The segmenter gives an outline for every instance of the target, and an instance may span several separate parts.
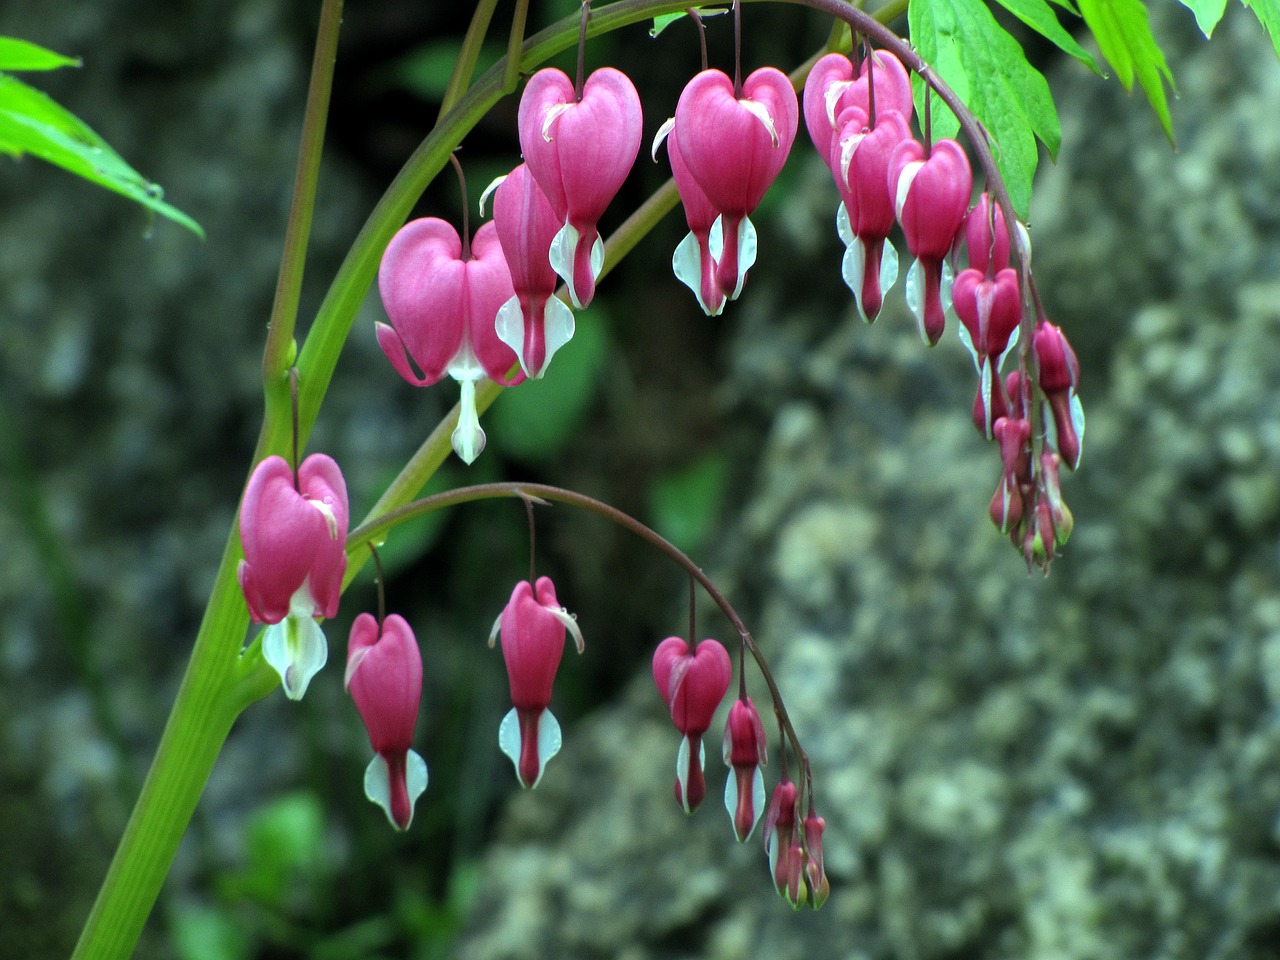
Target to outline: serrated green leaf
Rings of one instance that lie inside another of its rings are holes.
[[[0,71],[40,71],[70,66],[77,67],[82,64],[78,59],[64,56],[33,43],[13,37],[0,36]]]
[[[1057,113],[1045,77],[1027,62],[1020,45],[996,21],[982,0],[914,0],[909,8],[911,40],[923,58],[930,63],[982,123],[993,141],[998,166],[1017,213],[1024,218],[1028,215],[1032,182],[1038,161],[1037,137],[1045,143],[1051,157],[1056,156],[1061,136]],[[939,97],[931,97],[931,120],[933,137],[953,136],[960,125]],[[917,111],[923,116],[924,86],[918,76],[913,79]]]
[[[47,96],[13,77],[0,74],[0,151],[16,156],[28,153],[132,200],[204,237],[203,229],[191,217],[163,201],[163,189],[141,176],[91,128]]]
[[[1252,10],[1267,31],[1276,50],[1280,57],[1280,0],[1242,0],[1243,5]]]
[[[1146,94],[1170,142],[1174,141],[1172,122],[1165,90],[1165,83],[1174,88],[1173,77],[1162,52],[1152,35],[1146,9],[1141,0],[1078,0],[1082,15],[1097,41],[1100,50],[1127,90],[1131,90],[1135,76]]]
[[[1025,24],[1065,52],[1083,63],[1100,76],[1102,71],[1094,59],[1071,35],[1061,24],[1046,0],[997,0],[1001,5]]]
[[[1226,7],[1226,0],[1178,0],[1194,13],[1199,28],[1208,39],[1211,35],[1213,30],[1223,15]]]

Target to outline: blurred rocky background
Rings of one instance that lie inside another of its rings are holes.
[[[500,658],[482,642],[527,559],[523,510],[503,503],[468,507],[393,540],[389,601],[418,628],[428,678],[418,744],[433,773],[410,834],[396,837],[360,791],[368,743],[330,665],[301,706],[274,695],[248,712],[232,736],[138,955],[149,958],[539,957],[1174,958],[1274,957],[1280,937],[1280,552],[1280,358],[1279,64],[1254,21],[1233,7],[1208,46],[1173,3],[1152,9],[1179,85],[1173,154],[1144,104],[1073,64],[1050,67],[1065,145],[1038,185],[1032,220],[1040,291],[1081,355],[1088,425],[1081,473],[1065,483],[1077,530],[1048,578],[1032,577],[985,517],[999,458],[969,424],[973,369],[954,336],[925,352],[897,296],[873,328],[858,325],[839,279],[834,190],[804,140],[759,216],[762,255],[741,303],[711,322],[669,275],[668,255],[684,230],[672,216],[604,286],[546,383],[505,396],[486,419],[491,445],[471,472],[451,465],[445,483],[516,477],[568,484],[619,503],[705,557],[771,659],[814,764],[833,894],[823,912],[793,914],[770,888],[758,834],[740,848],[717,801],[722,779],[711,736],[708,803],[688,821],[670,798],[677,737],[646,674],[653,643],[683,629],[683,584],[673,568],[595,520],[558,508],[540,512],[539,562],[587,633],[588,655],[565,659],[555,701],[567,741],[536,793],[520,795],[494,736],[507,698]],[[65,956],[96,891],[171,702],[232,517],[258,427],[258,359],[285,221],[314,24],[311,4],[1,1],[3,31],[85,59],[83,69],[27,78],[82,117],[208,230],[207,242],[32,160],[0,162],[0,537],[0,809],[0,928],[14,957]],[[448,51],[466,25],[454,5],[382,0],[348,9],[300,330],[377,195],[435,119]],[[415,392],[391,373],[372,340],[376,295],[357,324],[311,445],[343,463],[358,517],[455,396],[449,384]],[[638,27],[590,48],[589,63],[623,65],[646,97],[646,134],[668,115],[697,55],[695,39],[674,27],[655,46]],[[824,25],[795,9],[748,7],[748,64],[799,62],[823,41]],[[464,145],[471,196],[516,162],[513,101],[497,109]],[[327,632],[337,660],[351,616],[374,602],[364,576]],[[458,221],[457,185],[441,177],[418,210]],[[612,225],[662,179],[643,156]],[[714,24],[711,59],[727,66],[728,26]],[[535,27],[572,6],[546,3],[533,11]],[[705,633],[727,629],[705,609]]]

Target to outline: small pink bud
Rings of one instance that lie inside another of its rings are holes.
[[[353,623],[349,643],[345,682],[364,723],[375,755],[365,773],[366,796],[383,808],[393,826],[404,831],[411,823],[415,801],[427,787],[427,764],[411,749],[422,689],[422,662],[417,642],[407,622],[400,615],[389,615],[380,626],[372,615],[362,612]]]
[[[313,454],[301,464],[296,478],[288,463],[279,456],[268,457],[257,465],[247,485],[240,511],[239,530],[245,556],[238,568],[239,581],[254,622],[270,624],[262,638],[263,656],[279,673],[287,697],[300,700],[310,680],[327,661],[327,644],[314,617],[332,618],[337,611],[347,559],[345,551],[349,512],[345,482],[336,463],[324,454]]]
[[[676,798],[687,813],[692,813],[704,799],[706,790],[704,777],[705,753],[701,738],[710,725],[715,711],[727,690],[732,671],[729,655],[721,644],[713,639],[702,640],[692,655],[682,637],[670,637],[660,643],[653,657],[653,672],[655,683],[669,710],[675,726],[684,734],[677,760]]]
[[[829,895],[830,887],[825,871],[822,839],[826,823],[825,819],[814,814],[811,804],[810,812],[803,822],[804,847],[807,857],[805,872],[809,903],[816,910],[822,907]]]
[[[1037,381],[1047,400],[1051,413],[1053,429],[1050,440],[1061,457],[1062,463],[1073,470],[1079,465],[1085,424],[1083,408],[1077,394],[1080,371],[1077,358],[1065,336],[1059,328],[1049,322],[1041,322],[1036,329],[1033,344],[1037,360]]]
[[[775,889],[797,909],[804,901],[806,892],[803,879],[805,868],[805,856],[802,836],[796,831],[798,816],[798,792],[795,784],[789,780],[783,780],[775,787],[765,819],[765,844]]]
[[[760,767],[767,763],[767,740],[759,715],[750,698],[737,700],[730,709],[724,733],[723,756],[725,764],[731,768],[733,774],[726,778],[725,804],[740,843],[747,840],[764,811],[765,803],[763,780]]]
[[[584,647],[582,636],[573,617],[558,603],[552,581],[542,576],[535,586],[524,580],[517,584],[507,605],[495,624],[489,640],[491,647],[500,632],[513,706],[500,724],[499,743],[502,750],[512,761],[521,784],[527,788],[536,787],[547,761],[559,751],[562,741],[559,723],[549,709],[554,678],[562,655],[567,630],[573,635],[580,654]]]
[[[1005,357],[1017,342],[1022,310],[1020,288],[1016,272],[1008,268],[1002,270],[992,279],[972,267],[961,272],[954,282],[952,296],[955,312],[961,321],[960,338],[971,354],[979,376],[978,394],[975,403],[975,423],[986,438],[991,438],[993,421],[1006,412],[999,371]]]

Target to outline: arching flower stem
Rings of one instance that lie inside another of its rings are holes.
[[[584,509],[604,518],[629,531],[677,563],[720,609],[754,659],[770,693],[778,723],[790,742],[807,781],[810,776],[810,763],[788,714],[782,696],[766,659],[759,649],[744,622],[726,597],[690,557],[647,525],[615,507],[582,493],[546,484],[513,482],[500,482],[462,487],[419,499],[367,521],[348,533],[348,553],[354,553],[367,542],[380,542],[387,532],[399,524],[418,516],[443,508],[484,500],[517,497],[529,503],[556,502]]]

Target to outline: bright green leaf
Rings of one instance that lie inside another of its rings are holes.
[[[141,176],[92,129],[43,93],[10,76],[0,74],[0,151],[15,156],[29,153],[100,186],[123,195],[155,212],[184,226],[203,238],[204,232],[197,222],[178,209],[164,202],[162,189]]]
[[[1211,35],[1213,30],[1223,15],[1226,7],[1226,0],[1179,0],[1182,4],[1190,9],[1194,14],[1199,28],[1208,39]]]
[[[1046,0],[998,0],[1001,5],[1025,24],[1100,75],[1102,72],[1095,60],[1071,35],[1061,24]]]
[[[1241,0],[1244,5],[1252,10],[1267,31],[1279,56],[1280,54],[1280,0]]]
[[[1082,15],[1097,41],[1104,58],[1108,61],[1127,90],[1131,90],[1135,76],[1146,94],[1168,138],[1173,142],[1173,129],[1165,89],[1166,81],[1173,88],[1173,78],[1163,54],[1152,35],[1146,9],[1141,0],[1078,0]]]
[[[994,142],[993,151],[1016,212],[1024,218],[1028,215],[1032,182],[1038,161],[1037,137],[1045,144],[1051,157],[1056,156],[1061,136],[1057,113],[1045,77],[1028,63],[1018,42],[999,25],[982,0],[914,0],[908,9],[912,43],[981,122]],[[940,98],[932,97],[931,124],[934,138],[954,136],[959,124]],[[918,76],[913,79],[917,110],[923,116],[924,86]]]
[[[41,71],[70,66],[78,67],[82,63],[77,59],[64,56],[27,41],[10,37],[0,36],[0,71]]]
[[[609,344],[603,310],[598,301],[588,313],[579,313],[573,339],[557,353],[543,379],[527,381],[504,392],[481,421],[489,437],[489,449],[525,460],[539,462],[555,458],[578,431],[587,414],[605,369]]]

